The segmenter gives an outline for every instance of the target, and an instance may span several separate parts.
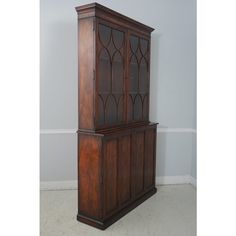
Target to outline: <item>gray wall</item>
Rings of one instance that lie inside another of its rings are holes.
[[[96,1],[121,13],[157,29],[152,33],[151,78],[151,89],[150,120],[160,122],[160,127],[157,140],[157,176],[179,176],[190,175],[196,178],[196,56],[196,0],[149,0],[143,1],[131,0],[109,1]],[[76,179],[76,136],[74,132],[78,129],[77,100],[77,18],[74,6],[86,4],[92,1],[46,0],[41,0],[41,86],[40,96],[41,106],[41,181],[60,181]]]

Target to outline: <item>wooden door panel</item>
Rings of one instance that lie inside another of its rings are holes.
[[[145,188],[151,187],[154,183],[154,163],[155,165],[154,158],[154,148],[155,134],[153,129],[149,129],[151,130],[147,130],[145,136],[145,148],[146,152],[144,166],[144,176],[145,174],[144,180],[144,184]]]
[[[105,213],[109,213],[110,212],[116,208],[118,204],[117,193],[117,166],[118,162],[117,147],[117,139],[113,139],[108,141],[107,141],[105,145],[105,149],[104,168],[104,175],[105,195]]]
[[[133,148],[135,149],[134,161],[134,166],[135,170],[134,171],[135,175],[134,182],[134,187],[135,195],[139,195],[143,190],[144,168],[144,132],[139,132],[134,136],[135,138],[135,145]]]
[[[118,173],[118,177],[119,185],[118,183],[119,189],[119,201],[120,205],[121,205],[127,202],[131,197],[131,149],[131,140],[130,136],[124,136],[119,139],[119,160]]]

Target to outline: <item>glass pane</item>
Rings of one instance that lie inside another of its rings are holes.
[[[132,56],[130,63],[130,88],[129,88],[131,93],[135,92],[134,93],[138,91],[138,64],[137,60],[135,56]]]
[[[123,91],[123,76],[124,78],[123,69],[123,62],[121,54],[117,51],[114,56],[113,58],[112,67],[112,92],[115,93],[122,93]]]
[[[146,94],[143,99],[144,99],[143,102],[143,118],[144,120],[148,120],[148,94]]]
[[[134,120],[141,120],[142,118],[142,103],[140,95],[137,95],[135,99],[134,108]]]
[[[127,113],[128,117],[128,121],[132,121],[133,119],[133,101],[131,93],[128,97],[127,111],[128,115]]]
[[[148,91],[148,69],[146,60],[143,57],[140,63],[139,74],[139,80],[140,92],[143,93],[147,93]]]
[[[98,123],[99,125],[103,125],[104,123],[104,117],[105,119],[104,114],[104,109],[103,100],[99,95],[98,97],[99,102],[98,105],[98,111],[99,109],[98,114]]]
[[[118,106],[118,121],[121,122],[123,121],[123,113],[124,101],[124,97],[122,94],[119,99]]]
[[[111,28],[108,27],[104,25],[100,24],[99,25],[99,34],[100,42],[104,45],[102,46],[107,46],[110,40],[111,36]]]
[[[105,118],[105,122],[108,124],[114,124],[117,120],[117,106],[115,100],[113,96],[109,96],[107,101],[106,103],[105,112],[106,110]]]
[[[99,85],[98,87],[99,93],[110,92],[111,80],[111,67],[110,58],[108,53],[104,48],[100,54],[99,59],[99,77],[98,81]]]
[[[140,39],[140,45],[141,51],[143,55],[146,55],[148,50],[148,41],[144,39]]]
[[[134,54],[136,52],[138,45],[138,37],[134,36],[131,36],[130,39],[130,44],[131,50]]]
[[[122,48],[123,47],[124,39],[124,33],[118,30],[114,30],[113,28],[112,32],[113,36],[113,39],[115,46],[118,50]]]

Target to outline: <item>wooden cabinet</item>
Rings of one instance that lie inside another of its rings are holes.
[[[104,229],[156,192],[155,183],[155,172],[156,124],[149,122],[150,52],[150,35],[153,29],[96,3],[76,7],[78,15],[78,50],[79,56],[78,65],[79,89],[79,121],[78,144],[78,220],[101,229]]]

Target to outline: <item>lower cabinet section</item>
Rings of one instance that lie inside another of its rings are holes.
[[[78,206],[78,214],[77,219],[82,222],[86,223],[101,229],[104,229],[116,221],[125,214],[141,203],[156,192],[155,183],[155,172],[156,124],[149,124],[151,125],[116,131],[92,133],[79,132],[78,147]]]

